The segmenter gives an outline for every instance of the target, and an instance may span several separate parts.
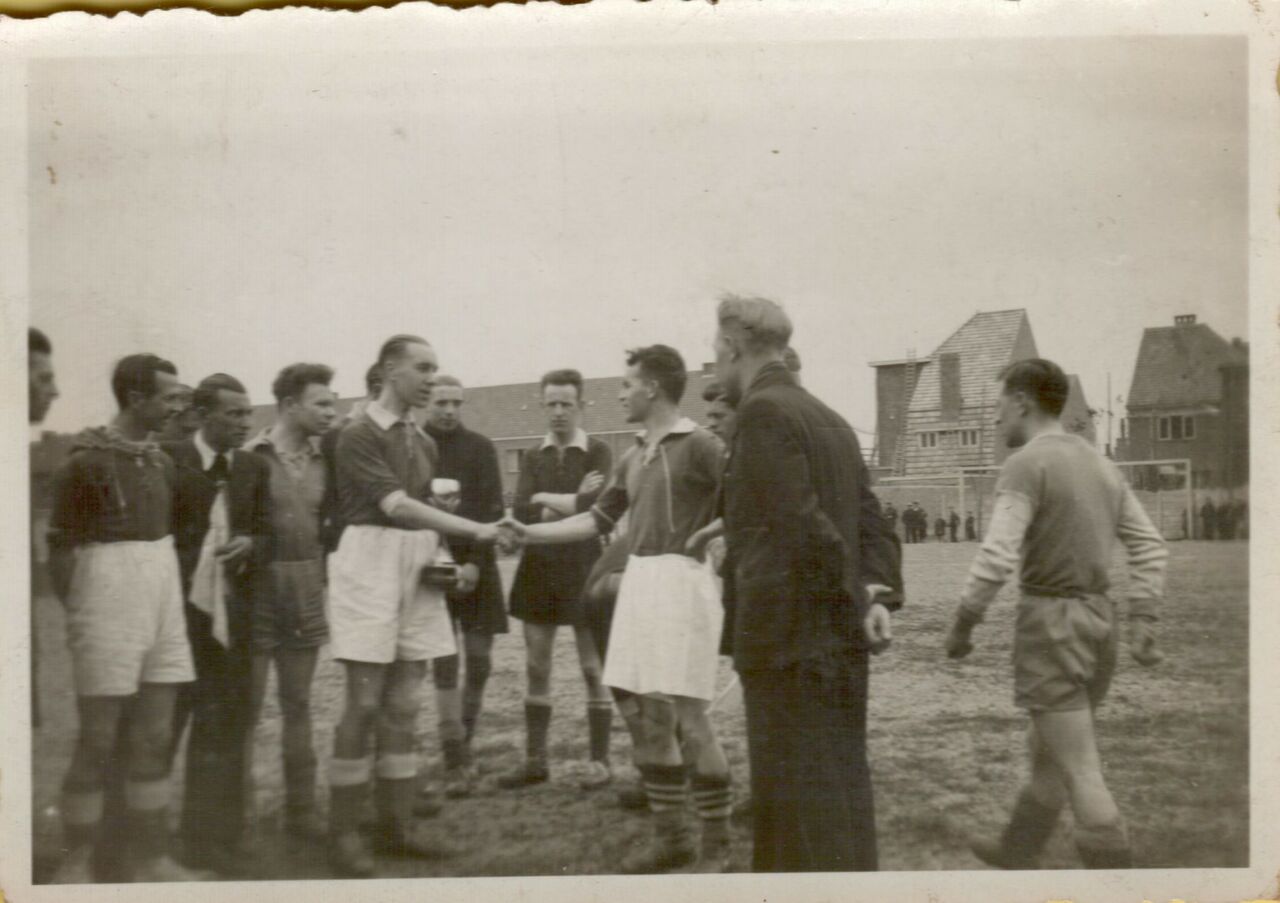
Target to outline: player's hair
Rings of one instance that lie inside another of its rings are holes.
[[[723,385],[717,381],[713,381],[704,386],[701,394],[704,401],[709,402],[714,402],[720,399],[726,394]]]
[[[1000,375],[1004,394],[1022,391],[1037,404],[1039,408],[1052,417],[1057,418],[1064,408],[1069,392],[1069,379],[1057,364],[1045,359],[1035,358],[1015,362],[1006,367]]]
[[[143,393],[148,399],[157,392],[156,372],[163,372],[177,376],[177,370],[174,364],[151,353],[139,353],[126,356],[118,361],[114,368],[111,381],[112,391],[119,407],[123,411],[127,406],[129,393],[134,391]]]
[[[216,410],[219,404],[219,391],[226,391],[242,394],[247,394],[247,390],[239,380],[227,373],[216,373],[202,379],[195,388],[192,401],[193,406],[198,410],[206,413]]]
[[[52,346],[50,341],[46,335],[40,330],[33,327],[29,327],[28,332],[28,351],[29,355],[39,354],[52,355]]]
[[[380,393],[383,383],[383,376],[381,362],[376,362],[367,369],[365,376],[365,382],[366,392],[368,396],[375,396]]]
[[[279,405],[289,398],[300,399],[309,385],[316,384],[326,387],[330,385],[334,375],[333,369],[323,364],[309,363],[295,363],[282,369],[272,384],[272,391]]]
[[[791,338],[793,329],[790,319],[777,302],[761,297],[744,297],[732,294],[721,295],[717,311],[717,320],[721,329],[739,336],[748,350],[759,352],[781,352],[786,349]]]
[[[687,380],[687,374],[683,359],[675,349],[666,345],[656,344],[628,351],[626,361],[627,366],[636,366],[644,378],[654,381],[665,396],[674,404],[678,404],[683,396]]]
[[[578,400],[582,399],[584,388],[584,382],[581,374],[577,369],[565,368],[550,371],[544,374],[540,382],[540,392],[545,391],[546,387],[551,385],[566,386],[573,386],[576,390]]]
[[[451,386],[459,388],[463,388],[462,382],[455,376],[447,374],[437,375],[434,380],[435,386]]]
[[[799,373],[802,368],[801,359],[798,353],[793,347],[788,345],[783,352],[783,361],[789,371],[795,373]]]
[[[421,344],[430,347],[430,343],[418,336],[409,334],[397,334],[386,340],[380,348],[377,363],[378,367],[383,367],[388,361],[396,359],[402,356],[409,345],[414,344]]]

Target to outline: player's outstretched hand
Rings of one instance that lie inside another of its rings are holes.
[[[526,531],[525,525],[511,517],[506,517],[495,525],[499,531],[498,545],[499,551],[506,555],[514,554],[523,544]]]
[[[1164,656],[1157,647],[1156,639],[1153,622],[1145,618],[1130,618],[1129,629],[1130,652],[1135,661],[1145,667],[1157,665],[1162,661]]]

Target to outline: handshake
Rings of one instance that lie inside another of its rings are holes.
[[[515,554],[525,544],[526,532],[525,525],[509,516],[497,522],[481,525],[475,537],[476,542],[487,545],[492,543],[502,555],[508,555]]]

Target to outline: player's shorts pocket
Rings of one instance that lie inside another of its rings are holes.
[[[1050,648],[1065,675],[1075,683],[1086,684],[1092,680],[1097,670],[1101,654],[1114,627],[1105,607],[1111,605],[1105,597],[1090,596],[1082,598],[1060,598],[1042,601],[1051,603],[1045,606],[1045,628],[1051,642]]]

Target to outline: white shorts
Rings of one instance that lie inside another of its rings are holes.
[[[720,634],[723,624],[724,612],[715,578],[707,565],[684,555],[630,556],[621,582],[611,628],[603,678],[604,684],[640,694],[664,694],[710,700],[715,696]]]
[[[136,693],[141,683],[185,683],[195,678],[183,604],[181,579],[172,536],[158,540],[91,544],[77,547],[67,604],[67,629],[77,695],[84,696],[124,696]]]
[[[328,559],[329,586],[327,600],[332,654],[335,659],[385,664],[395,661],[421,661],[455,654],[456,645],[444,591],[421,585],[419,577],[422,567],[435,561],[440,549],[439,537],[434,531],[401,529],[368,525],[346,526],[337,549]]]

